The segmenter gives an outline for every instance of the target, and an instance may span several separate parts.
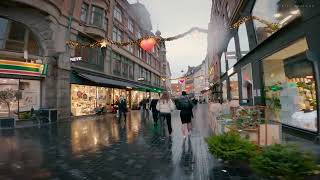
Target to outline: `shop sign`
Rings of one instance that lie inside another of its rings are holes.
[[[71,57],[70,60],[72,62],[82,61],[82,57]]]
[[[146,79],[143,77],[141,77],[136,80],[140,81],[144,81]]]
[[[29,63],[17,61],[0,60],[0,74],[11,74],[18,75],[33,76],[42,77],[46,76],[48,68],[47,64],[43,64]]]

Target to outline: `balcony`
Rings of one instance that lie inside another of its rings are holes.
[[[85,24],[85,28],[84,29],[85,33],[86,33],[92,36],[99,38],[105,38],[106,34],[106,31],[101,27],[97,27],[99,26],[89,24]]]

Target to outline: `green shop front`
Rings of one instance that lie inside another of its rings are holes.
[[[6,60],[0,59],[0,92],[5,93],[10,91],[15,93],[15,97],[7,100],[9,104],[9,109],[7,104],[2,100],[0,103],[0,117],[14,117],[15,120],[21,120],[28,119],[28,112],[33,108],[37,111],[41,106],[41,80],[46,77],[47,71],[47,64],[32,63],[28,63],[21,61],[10,60]]]
[[[101,74],[96,74],[85,72],[73,71],[71,74],[71,112],[73,116],[80,116],[96,114],[94,109],[104,107],[108,113],[112,111],[112,105],[117,103],[121,96],[125,97],[128,103],[128,107],[134,110],[139,109],[139,103],[145,98],[153,98],[157,97],[162,90],[154,87],[150,87],[145,85],[119,79],[115,79]]]

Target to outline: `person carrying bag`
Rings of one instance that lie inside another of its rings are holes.
[[[156,108],[160,113],[160,118],[166,119],[167,124],[168,128],[169,136],[171,136],[172,132],[171,117],[171,113],[174,109],[175,111],[175,106],[171,99],[169,97],[168,93],[166,92],[164,93],[163,93],[160,99],[157,103]]]

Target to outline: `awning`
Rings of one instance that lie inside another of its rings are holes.
[[[87,74],[82,74],[80,73],[78,74],[79,76],[94,82],[98,84],[103,84],[107,85],[116,86],[127,88],[129,87],[131,88],[136,87],[133,84],[126,82],[114,80],[101,77]]]
[[[147,91],[160,93],[162,90],[158,88],[149,87],[149,86],[132,83],[124,81],[111,79],[104,77],[88,74],[84,73],[76,72],[71,74],[71,83],[80,84],[97,85],[102,85],[110,87],[129,88],[130,88],[142,91]]]

